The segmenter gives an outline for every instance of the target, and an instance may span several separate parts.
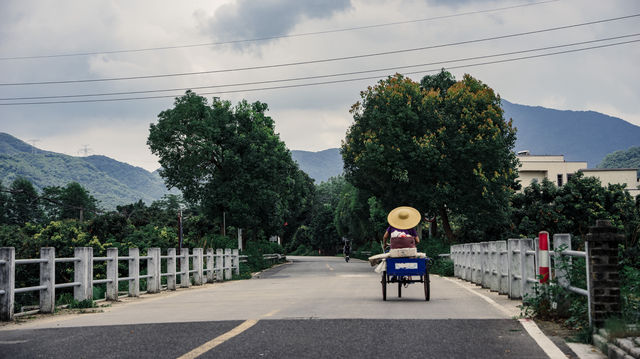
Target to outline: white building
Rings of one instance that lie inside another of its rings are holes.
[[[638,169],[631,168],[601,169],[588,169],[586,161],[565,161],[563,155],[532,155],[527,151],[520,151],[517,156],[520,162],[518,183],[519,182],[523,188],[529,186],[535,178],[539,183],[545,178],[553,182],[558,186],[562,186],[578,171],[583,172],[585,176],[598,178],[605,186],[609,184],[626,184],[626,188],[632,196],[637,196],[640,192],[640,180],[637,174]]]

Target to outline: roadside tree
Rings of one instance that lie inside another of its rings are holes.
[[[154,154],[158,155],[162,168],[159,172],[169,186],[179,188],[187,201],[201,206],[205,214],[219,223],[223,232],[222,223],[244,229],[250,237],[266,237],[273,234],[282,234],[284,225],[288,217],[294,216],[298,208],[292,208],[292,198],[306,195],[297,191],[297,182],[305,179],[298,174],[299,169],[292,159],[289,151],[274,130],[274,121],[265,114],[268,105],[258,102],[250,104],[243,100],[233,108],[230,102],[214,99],[210,106],[205,98],[188,91],[185,95],[176,99],[174,107],[159,113],[157,124],[152,124],[147,142]]]
[[[509,197],[515,185],[517,160],[512,151],[515,141],[515,131],[510,122],[504,120],[499,97],[488,86],[468,75],[458,82],[448,72],[442,71],[439,75],[425,77],[422,82],[427,88],[399,74],[379,81],[377,85],[361,92],[362,101],[351,108],[355,123],[349,128],[341,149],[345,165],[346,179],[357,187],[369,191],[379,200],[387,211],[399,205],[411,205],[427,216],[439,215],[449,241],[455,240],[454,229],[477,238],[497,238],[503,236],[509,220]],[[455,225],[451,224],[450,218],[455,219]]]

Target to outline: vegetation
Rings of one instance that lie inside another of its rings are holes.
[[[534,182],[521,193],[512,197],[513,218],[512,236],[535,237],[540,230],[546,230],[552,233],[572,233],[572,249],[584,250],[584,241],[590,226],[594,226],[596,219],[609,219],[619,232],[625,234],[625,240],[620,247],[620,276],[622,308],[621,318],[614,318],[616,323],[637,323],[640,319],[640,262],[638,254],[640,250],[638,240],[640,232],[640,198],[633,199],[620,185],[610,185],[603,187],[598,179],[584,176],[580,172],[570,179],[568,183],[561,187],[556,187],[554,183],[545,180],[541,183]],[[523,314],[547,320],[560,321],[568,327],[575,329],[581,341],[590,340],[589,335],[591,329],[588,322],[586,297],[572,293],[558,286],[554,278],[549,285],[543,285],[535,287],[536,295],[525,298]],[[559,266],[566,268],[573,286],[586,288],[585,261],[574,259],[571,264],[561,260]]]
[[[157,173],[150,173],[142,168],[136,167],[102,156],[74,157],[63,154],[41,151],[9,135],[0,133],[0,177],[4,182],[9,183],[19,178],[23,178],[29,181],[37,190],[42,190],[46,187],[55,186],[63,187],[70,183],[77,182],[97,199],[102,207],[112,211],[116,206],[137,201],[141,199],[148,204],[168,193],[178,194],[174,192],[169,192],[162,180]]]
[[[452,243],[456,237],[454,230],[479,240],[504,236],[509,220],[508,199],[516,185],[516,158],[512,151],[515,141],[515,130],[504,120],[499,98],[492,89],[468,75],[456,82],[450,73],[443,71],[437,75],[425,77],[419,84],[400,75],[390,77],[361,93],[362,103],[358,102],[352,108],[354,123],[348,131],[342,146],[346,178],[353,185],[374,194],[386,212],[400,205],[413,206],[429,217],[440,216],[447,237]]]
[[[266,104],[258,102],[251,104],[243,101],[232,107],[230,102],[214,99],[210,106],[206,99],[190,91],[176,100],[173,108],[160,113],[158,123],[151,125],[148,143],[153,153],[159,156],[162,167],[160,174],[169,186],[179,188],[188,202],[198,205],[208,218],[216,218],[233,226],[242,227],[250,238],[255,239],[268,235],[284,235],[286,223],[299,221],[300,215],[306,212],[311,204],[309,200],[313,189],[313,182],[294,162],[289,151],[274,130],[274,121],[265,114],[268,108]]]
[[[179,246],[178,213],[183,213],[183,247],[235,248],[238,228],[243,228],[248,263],[242,265],[240,279],[268,266],[261,255],[268,253],[283,253],[299,255],[335,255],[341,251],[343,237],[352,241],[352,257],[364,259],[381,251],[380,240],[387,226],[387,211],[401,204],[417,207],[426,217],[417,228],[422,240],[417,248],[432,258],[431,273],[453,275],[452,261],[439,257],[453,243],[535,236],[540,230],[573,234],[573,249],[583,249],[585,235],[597,219],[609,219],[626,238],[621,248],[623,311],[621,321],[640,321],[640,198],[633,199],[621,185],[602,186],[599,180],[576,173],[562,188],[544,179],[516,193],[517,163],[514,155],[515,131],[510,121],[505,121],[499,97],[488,86],[468,75],[458,82],[445,70],[418,83],[399,75],[384,79],[361,93],[362,100],[351,108],[354,119],[341,148],[346,173],[316,185],[297,165],[276,132],[266,104],[241,102],[236,105],[215,98],[212,102],[190,91],[175,100],[174,107],[160,113],[158,122],[150,127],[148,143],[163,165],[160,174],[169,186],[181,190],[185,198],[171,193],[150,203],[137,199],[111,209],[103,209],[94,192],[73,181],[34,184],[31,179],[15,176],[0,184],[0,246],[15,246],[18,258],[36,258],[40,247],[55,247],[59,256],[71,256],[73,247],[93,246],[95,256],[104,256],[106,248],[170,248]],[[526,300],[528,314],[565,322],[569,327],[586,329],[586,301],[555,286],[538,287],[540,296]],[[67,161],[44,152],[27,154],[32,148],[25,144],[1,147],[13,161],[20,162],[20,156],[35,155],[53,161]],[[17,286],[37,285],[37,267],[19,267]],[[575,259],[569,269],[572,284],[585,288],[584,263]],[[93,158],[91,177],[116,166],[103,158]],[[56,266],[58,281],[71,281],[71,267]],[[269,241],[271,236],[280,236],[284,248]],[[95,268],[97,277],[104,276],[104,268]],[[24,294],[21,304],[35,299]],[[145,185],[129,179],[128,185]]]
[[[625,151],[623,150],[616,151],[607,155],[597,166],[599,168],[635,168],[639,169],[638,174],[640,177],[640,146],[632,147]]]

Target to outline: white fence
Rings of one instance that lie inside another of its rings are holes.
[[[528,239],[510,239],[506,241],[500,241],[460,244],[451,246],[450,257],[454,264],[454,276],[477,284],[503,294],[507,294],[509,298],[516,299],[535,295],[534,286],[538,281],[539,269],[538,265],[540,253],[537,240]],[[571,236],[567,234],[554,234],[553,239],[553,247],[555,251],[551,253],[554,260],[552,275],[556,278],[559,285],[573,292],[589,297],[589,289],[583,289],[572,286],[569,280],[568,266],[558,266],[559,258],[565,256],[586,258],[586,252],[571,250]],[[586,267],[587,283],[589,283],[589,271]]]
[[[146,256],[140,256],[138,248],[129,248],[127,256],[119,256],[117,247],[107,249],[106,257],[93,257],[93,247],[74,247],[74,258],[55,258],[55,248],[49,247],[41,248],[39,259],[15,259],[15,248],[3,246],[0,250],[0,320],[11,320],[14,315],[14,302],[15,294],[34,291],[39,292],[39,309],[35,312],[52,313],[55,308],[55,290],[61,288],[74,287],[74,300],[82,301],[93,298],[93,285],[106,283],[106,300],[117,300],[119,296],[118,283],[128,281],[128,296],[136,297],[140,295],[140,279],[147,279],[147,293],[156,293],[164,289],[175,290],[177,286],[184,288],[194,285],[200,285],[204,283],[232,279],[232,271],[239,275],[239,257],[237,249],[206,249],[206,253],[202,248],[193,248],[191,255],[188,248],[181,248],[178,255],[175,248],[166,249],[166,255],[161,255],[161,248],[148,248]],[[16,265],[40,264],[40,276],[39,285],[30,287],[15,288]],[[55,283],[55,264],[67,262],[73,264],[73,283]],[[96,262],[106,262],[106,279],[94,279],[93,270]],[[128,263],[128,276],[119,276],[118,264],[122,261]],[[140,261],[146,262],[144,268],[147,274],[140,275]],[[166,273],[161,272],[163,259],[166,263]],[[162,277],[166,277],[166,285],[161,285]]]

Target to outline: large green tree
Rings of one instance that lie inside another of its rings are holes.
[[[439,215],[446,233],[450,240],[456,239],[450,219],[454,219],[460,233],[477,238],[496,238],[503,235],[509,219],[508,201],[517,176],[517,161],[512,151],[515,141],[515,131],[510,122],[505,121],[498,96],[488,86],[468,75],[458,82],[446,70],[436,75],[425,77],[420,84],[400,75],[387,78],[361,92],[362,101],[351,107],[355,123],[349,128],[341,150],[345,165],[346,178],[357,187],[368,190],[379,199],[386,210],[401,205],[411,205],[427,215]]]
[[[153,153],[159,156],[162,167],[160,173],[169,186],[179,188],[188,202],[200,204],[209,216],[220,219],[224,216],[227,225],[248,229],[249,235],[265,237],[272,234],[282,234],[285,222],[296,215],[301,196],[306,195],[299,181],[312,181],[299,174],[300,170],[292,159],[289,151],[275,132],[273,120],[265,114],[268,108],[266,104],[258,102],[250,104],[243,100],[233,108],[230,102],[216,99],[209,105],[207,99],[189,91],[185,95],[176,99],[174,107],[159,114],[157,124],[151,124],[148,143]]]

